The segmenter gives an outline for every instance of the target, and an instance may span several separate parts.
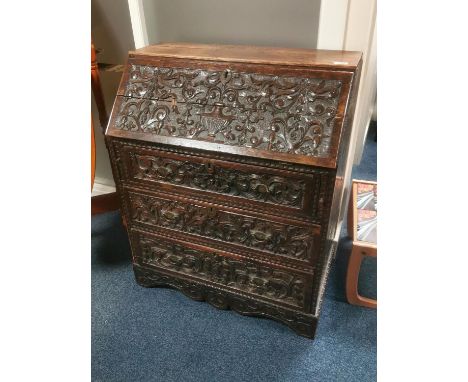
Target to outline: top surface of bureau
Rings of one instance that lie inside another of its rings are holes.
[[[361,59],[361,54],[357,52],[331,51],[258,47],[181,44],[161,44],[144,48],[130,53],[126,69],[122,79],[106,135],[111,136],[199,149],[203,150],[332,168],[336,167],[343,127],[346,123],[352,81]]]
[[[358,65],[362,55],[361,52],[330,50],[317,50],[285,48],[251,46],[202,44],[178,43],[161,43],[163,44],[154,45],[130,52],[130,57],[143,57],[141,56],[176,58],[200,60],[253,63],[266,64],[305,66],[311,66],[331,69],[335,70],[340,69],[349,69],[354,70]]]

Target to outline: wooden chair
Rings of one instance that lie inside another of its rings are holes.
[[[96,159],[96,149],[95,140],[94,129],[93,120],[91,116],[91,191],[92,191],[94,184],[95,175]]]
[[[107,120],[107,116],[104,99],[100,82],[98,66],[96,59],[96,53],[95,48],[93,42],[91,42],[91,84],[92,90],[98,110],[99,118],[101,124],[101,128],[103,131],[103,126],[106,126]],[[96,149],[94,129],[93,119],[91,116],[91,191],[93,188],[95,178],[96,156]]]
[[[373,308],[377,308],[377,300],[372,299],[361,296],[358,292],[358,283],[360,270],[362,262],[365,256],[377,257],[376,227],[377,211],[376,206],[366,206],[366,203],[375,203],[375,196],[377,188],[377,183],[368,181],[353,180],[352,184],[352,188],[348,210],[348,234],[352,239],[352,249],[348,265],[346,280],[346,295],[347,299],[350,304]],[[367,194],[358,192],[360,188],[367,188],[371,190]],[[375,230],[372,229],[375,224]]]
[[[101,85],[98,64],[96,58],[96,53],[95,48],[93,42],[91,42],[91,82],[92,90],[98,111],[99,119],[101,126],[101,130],[104,134],[105,130],[106,125],[107,127],[108,118],[106,110],[104,98]]]
[[[99,121],[101,126],[101,130],[104,134],[108,119],[100,80],[98,64],[96,58],[96,53],[93,42],[91,42],[91,85],[99,116]],[[116,192],[92,197],[91,202],[91,211],[92,215],[109,211],[119,210],[118,196]],[[95,177],[96,155],[96,148],[93,121],[91,117],[91,191],[93,187]]]

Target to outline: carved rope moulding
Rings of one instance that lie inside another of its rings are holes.
[[[248,148],[328,158],[338,102],[341,91],[341,81],[241,73],[226,71],[214,71],[153,67],[132,65],[129,77],[114,126],[118,129],[148,132],[160,135],[212,142]]]
[[[263,174],[254,174],[225,168],[216,165],[185,161],[181,161],[162,157],[143,155],[131,152],[130,155],[132,176],[137,179],[159,181],[224,194],[243,197],[248,199],[294,207],[302,207],[305,188],[305,182],[301,180],[289,180],[282,177]]]
[[[205,152],[201,155],[196,151],[184,147],[168,146],[159,146],[156,150],[187,156],[187,161],[192,157],[200,157],[212,159],[227,160],[233,162],[249,165],[265,167],[289,171],[294,171],[303,174],[330,174],[330,170],[314,167],[306,166],[288,162],[270,161],[265,162],[265,160],[254,157],[245,157],[232,154],[211,152]],[[153,143],[149,144],[141,141],[137,143],[123,140],[120,138],[113,138],[113,143],[118,152],[124,148],[141,148],[150,150],[155,148]]]
[[[302,260],[308,260],[313,252],[314,237],[310,228],[275,223],[256,218],[229,213],[212,207],[205,207],[171,200],[167,200],[131,192],[129,196],[133,220],[141,223],[178,230],[179,231],[258,249],[267,252]]]
[[[235,289],[295,305],[300,307],[304,307],[305,280],[303,276],[294,275],[250,262],[236,260],[220,256],[214,253],[203,252],[187,248],[180,245],[159,240],[155,240],[145,237],[140,240],[141,254],[140,262],[144,265],[155,266],[185,274],[227,286]]]

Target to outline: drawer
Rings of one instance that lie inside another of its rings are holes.
[[[284,221],[276,221],[266,218],[262,214],[252,215],[247,215],[241,210],[188,199],[181,197],[150,193],[145,191],[126,188],[124,193],[130,219],[131,226],[146,227],[165,231],[167,235],[206,244],[212,247],[229,250],[247,257],[265,258],[270,261],[309,265],[314,266],[320,245],[320,226],[307,223]]]
[[[294,218],[310,222],[321,223],[324,212],[324,202],[329,199],[334,180],[334,172],[329,170],[308,168],[302,173],[283,169],[270,163],[270,167],[257,165],[258,161],[246,158],[242,163],[234,160],[226,161],[223,155],[212,155],[205,152],[202,157],[194,151],[171,148],[163,149],[155,145],[128,142],[114,139],[113,144],[118,160],[117,164],[121,181],[135,186],[158,190],[201,200],[254,211],[261,211],[267,214],[288,218]]]
[[[172,274],[188,279],[202,281],[206,285],[252,297],[259,298],[276,304],[290,306],[306,311],[310,309],[310,294],[313,277],[312,273],[299,272],[260,261],[242,259],[232,253],[222,252],[194,244],[174,239],[170,239],[148,232],[132,229],[131,234],[132,245],[135,255],[133,260],[136,265],[153,269],[158,272]]]

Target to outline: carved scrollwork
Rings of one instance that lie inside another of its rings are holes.
[[[296,275],[280,271],[263,265],[259,265],[252,262],[236,260],[218,255],[214,253],[203,252],[161,240],[154,240],[144,236],[140,241],[141,255],[140,263],[159,267],[196,277],[246,292],[291,304],[300,307],[304,307],[304,297],[306,281],[303,276]]]
[[[134,221],[155,226],[168,228],[200,236],[257,249],[263,251],[302,260],[309,260],[313,252],[314,237],[309,227],[300,227],[271,222],[257,218],[244,216],[226,212],[212,207],[205,207],[183,202],[159,198],[130,192],[129,196],[132,215]]]
[[[293,207],[302,208],[304,194],[306,186],[304,180],[294,180],[272,175],[248,173],[232,169],[228,169],[217,165],[177,160],[161,157],[131,153],[131,173],[134,178],[159,181],[224,194],[243,197],[248,199]]]
[[[328,80],[218,71],[152,67],[132,65],[124,96],[132,98],[123,98],[114,127],[125,130],[150,132],[158,135],[191,139],[270,151],[320,157],[328,157],[336,112],[341,91],[341,82],[337,80]]]
[[[214,71],[210,70],[179,68],[168,68],[136,65],[132,65],[126,85],[124,95],[128,97],[170,101],[174,99],[179,103],[201,104],[220,104],[237,108],[283,111],[294,107],[296,112],[303,112],[307,110],[317,116],[323,114],[329,104],[328,100],[335,100],[340,94],[341,84],[339,80],[304,78],[240,72],[228,70]]]
[[[287,325],[297,333],[308,338],[313,338],[316,330],[316,317],[299,312],[283,308],[260,301],[251,300],[247,300],[202,284],[198,282],[179,278],[149,270],[134,264],[135,277],[139,284],[146,287],[167,286],[178,289],[191,298],[200,301],[206,301],[212,305],[220,309],[231,309],[243,315],[268,317],[274,319]]]

